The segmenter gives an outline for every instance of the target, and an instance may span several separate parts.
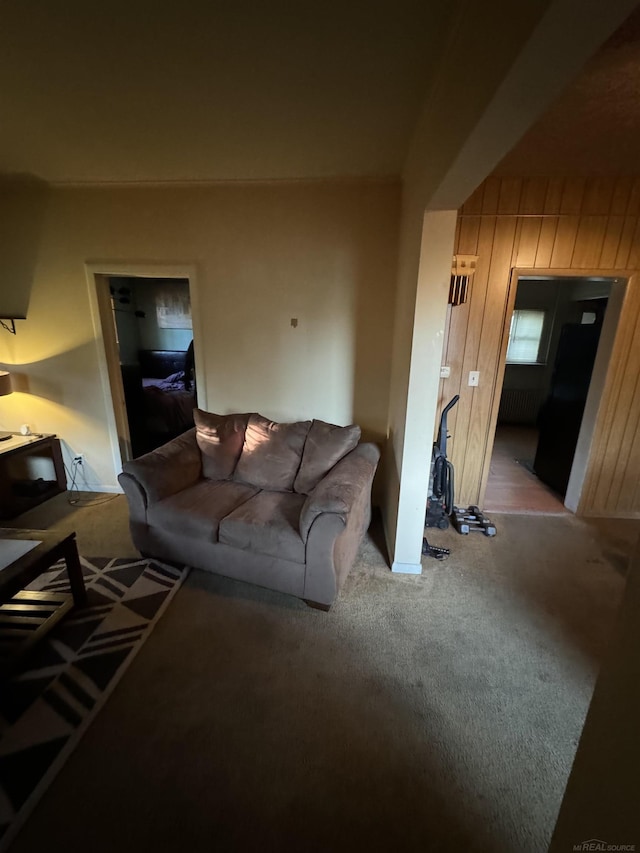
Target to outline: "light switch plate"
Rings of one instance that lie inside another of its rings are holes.
[[[440,378],[450,378],[451,373],[451,369],[450,366],[441,366],[440,371]]]
[[[472,387],[477,387],[479,384],[479,375],[480,375],[479,371],[469,371],[468,385]]]

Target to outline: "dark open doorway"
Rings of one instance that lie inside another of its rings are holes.
[[[190,294],[188,279],[109,276],[109,289],[117,342],[131,446],[131,456],[138,457],[193,427],[193,409],[197,403],[197,384],[195,374]]]
[[[608,303],[614,280],[605,278],[555,277],[519,279],[511,324],[497,428],[485,500],[486,510],[509,512],[565,513],[565,502]]]

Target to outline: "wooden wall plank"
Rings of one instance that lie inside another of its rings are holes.
[[[559,218],[554,245],[550,262],[550,267],[561,268],[570,268],[579,224],[579,216],[565,216]]]
[[[613,193],[611,202],[610,211],[610,215],[626,215],[628,207],[630,194],[634,182],[625,177],[620,177],[615,180]]]
[[[514,308],[517,291],[517,283],[510,279],[509,288],[505,305],[505,310],[502,322],[502,343],[498,355],[496,376],[493,394],[493,399],[491,404],[487,432],[487,447],[481,473],[479,496],[476,503],[482,506],[489,475],[499,410],[506,365],[506,354],[508,346],[510,321]]]
[[[630,216],[640,214],[640,178],[634,178],[631,183],[628,202],[626,210],[626,215]]]
[[[638,378],[640,374],[640,348],[634,345],[640,330],[639,299],[634,289],[625,301],[619,325],[619,338],[625,349],[613,354],[616,360],[613,364],[621,368],[616,372],[614,391],[616,398],[616,406],[613,413],[601,452],[601,470],[597,485],[597,493],[593,502],[594,507],[600,506],[605,511],[616,510],[621,483],[625,476],[626,466],[638,418],[638,409],[633,404],[638,395]]]
[[[452,452],[451,457],[456,471],[463,471],[469,433],[469,420],[473,406],[474,388],[468,386],[467,381],[468,372],[477,369],[478,354],[480,343],[485,300],[488,287],[489,272],[492,262],[492,253],[496,221],[496,217],[483,217],[481,221],[477,253],[479,257],[478,266],[471,285],[467,331],[462,352],[459,389],[460,399],[454,410],[456,416],[451,418]]]
[[[448,380],[443,380],[441,405],[449,401],[454,394],[459,393],[462,371],[462,361],[469,320],[470,301],[452,309],[450,324],[452,346],[447,347],[447,364],[450,368],[452,374]],[[456,249],[459,254],[478,254],[478,242],[481,220],[480,216],[472,216],[463,218],[460,224],[459,240]],[[451,415],[449,422],[452,428],[455,423],[457,412]]]
[[[605,487],[602,482],[603,472],[613,464],[617,455],[612,434],[616,424],[624,415],[620,397],[628,358],[631,350],[640,312],[640,290],[630,284],[627,288],[612,352],[608,368],[592,441],[592,449],[583,487],[582,497],[578,508],[579,512],[594,513],[604,510],[609,489],[610,483]]]
[[[548,214],[558,214],[561,210],[561,203],[564,184],[564,180],[560,178],[552,178],[548,181],[543,213]]]
[[[461,502],[466,505],[472,502],[471,497],[479,493],[488,437],[487,433],[489,414],[495,388],[496,363],[502,340],[504,313],[515,239],[516,221],[510,217],[498,217],[493,238],[490,268],[475,365],[468,368],[480,370],[480,385],[475,388],[466,436],[464,463],[459,475]]]
[[[598,177],[587,182],[584,190],[584,194],[581,211],[583,215],[596,215],[609,213],[611,206],[615,184],[615,179],[611,177]]]
[[[519,220],[516,226],[510,259],[507,263],[505,254],[505,269],[501,271],[499,265],[495,266],[496,280],[503,286],[493,289],[485,304],[484,327],[490,329],[490,336],[483,338],[487,346],[482,349],[489,357],[486,362],[482,357],[479,370],[485,373],[489,384],[480,403],[480,417],[486,422],[484,443],[485,449],[483,458],[480,462],[478,491],[481,501],[483,500],[494,446],[496,426],[504,375],[509,326],[516,295],[516,287],[511,288],[512,270],[519,252],[522,235],[518,225],[528,220]]]
[[[458,233],[456,247],[454,253],[467,254],[477,254],[481,217],[479,216],[466,216],[459,218],[457,229]]]
[[[621,444],[616,465],[617,471],[610,490],[608,504],[615,512],[620,507],[634,507],[638,478],[625,476],[626,471],[640,471],[640,420],[638,413],[640,398],[640,373],[636,378],[634,393],[629,417]]]
[[[601,253],[600,260],[593,266],[605,269],[612,269],[616,267],[616,259],[618,252],[624,221],[624,217],[615,215],[608,217]]]
[[[456,393],[460,393],[462,378],[463,361],[468,330],[471,301],[471,296],[467,302],[451,309],[449,325],[449,334],[446,346],[446,363],[449,367],[451,372],[449,379],[441,380],[439,404],[438,412]],[[458,239],[455,250],[459,254],[478,254],[478,243],[482,219],[478,216],[460,217],[460,226]],[[454,453],[454,430],[458,414],[458,405],[452,411],[448,419],[449,428],[452,434],[452,439],[447,452]],[[481,270],[475,274],[470,285],[472,294],[478,275],[482,276],[482,266],[483,262],[482,257],[479,262]]]
[[[586,180],[584,178],[573,177],[565,179],[560,207],[560,213],[569,215],[581,213],[583,199],[585,191]]]
[[[632,377],[626,373],[625,381],[621,396],[621,402],[629,401],[626,421],[618,443],[614,469],[611,473],[611,480],[604,507],[609,512],[615,512],[619,505],[622,490],[626,479],[625,475],[628,465],[638,425],[637,412],[634,405],[635,400],[637,404],[638,388],[638,375]],[[602,487],[605,481],[603,477],[601,484]]]
[[[602,250],[608,220],[608,216],[581,216],[575,240],[575,245],[571,261],[571,267],[579,269],[592,269],[597,266]]]
[[[513,215],[517,214],[519,211],[522,186],[522,179],[510,178],[504,178],[501,182],[498,203],[498,214]]]
[[[477,187],[476,189],[462,207],[461,214],[464,215],[480,214],[483,209],[483,199],[485,188],[484,183]]]
[[[545,217],[542,221],[534,265],[537,268],[549,268],[551,264],[551,259],[555,242],[559,219],[556,217]]]
[[[627,440],[627,428],[632,409],[632,403],[636,388],[637,372],[632,375],[626,368],[622,373],[617,400],[616,412],[613,417],[601,457],[601,469],[597,484],[597,493],[593,497],[593,508],[600,508],[605,511],[615,509],[615,489],[614,485],[621,473],[618,467],[621,454],[628,456]],[[636,363],[636,371],[639,369]]]
[[[460,391],[462,371],[462,360],[464,352],[464,345],[467,334],[470,304],[467,302],[459,306],[451,307],[449,323],[449,335],[445,363],[450,369],[450,378],[441,380],[439,407],[439,412],[443,404]],[[449,419],[450,429],[454,428],[457,413],[452,413]]]
[[[458,251],[457,247],[459,243],[460,235],[463,219],[461,216],[458,216],[456,222],[456,227],[454,241],[454,255]]]
[[[520,204],[519,213],[525,215],[529,214],[534,215],[540,214],[544,209],[548,183],[547,179],[533,178],[526,178],[522,184],[522,190],[520,198]]]
[[[633,237],[636,229],[637,219],[635,216],[625,217],[616,257],[615,268],[628,269],[628,261],[632,246]]]
[[[637,472],[640,470],[640,428],[639,428],[635,438],[633,452],[630,461],[630,470]],[[636,476],[635,478],[626,478],[630,482],[635,479],[635,486],[633,496],[631,503],[632,511],[640,515],[640,477]],[[622,501],[620,505],[624,505]]]
[[[518,224],[521,226],[516,235],[515,245],[517,246],[515,265],[519,267],[532,267],[536,264],[536,259],[543,220],[539,218],[518,219]]]
[[[636,224],[626,265],[629,269],[635,269],[640,268],[640,217],[638,217]]]
[[[500,192],[501,182],[499,178],[490,177],[485,180],[484,189],[482,213],[490,215],[497,213],[498,207],[498,201]]]

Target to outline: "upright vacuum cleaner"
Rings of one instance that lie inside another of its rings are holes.
[[[431,462],[429,492],[425,520],[425,527],[436,527],[443,530],[449,528],[449,519],[454,509],[454,471],[453,466],[447,458],[447,414],[455,406],[459,399],[459,395],[455,395],[442,412],[436,441],[433,445]],[[449,555],[450,549],[431,546],[424,536],[422,551],[424,555],[433,557],[437,559],[443,559]]]
[[[436,527],[443,530],[448,528],[451,522],[457,531],[464,535],[474,532],[481,532],[487,536],[496,536],[496,528],[477,506],[471,506],[465,509],[456,507],[454,503],[454,469],[452,464],[447,458],[447,414],[459,400],[459,395],[455,395],[442,412],[437,438],[433,446],[430,473],[430,485],[425,520],[425,527]],[[450,549],[430,545],[426,537],[423,537],[422,554],[439,559],[445,559],[450,553]]]
[[[427,503],[425,522],[425,527],[436,527],[446,530],[449,526],[449,520],[454,508],[454,471],[453,466],[447,458],[447,417],[448,413],[457,403],[460,396],[456,394],[442,412],[436,441],[433,445],[430,475],[430,491]]]

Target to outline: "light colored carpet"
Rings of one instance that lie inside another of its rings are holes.
[[[329,614],[311,610],[295,599],[194,570],[152,635],[15,842],[11,853],[33,851],[53,838],[66,851],[227,850],[317,850],[544,851],[549,842],[604,647],[611,632],[624,583],[623,571],[639,530],[636,522],[585,523],[574,517],[495,516],[497,537],[433,532],[433,543],[453,548],[447,562],[427,561],[422,577],[391,575],[379,546],[379,534],[367,538],[338,602]],[[47,524],[46,514],[78,531],[81,552],[126,555],[123,497],[101,507],[56,514],[54,505],[32,511],[26,522]]]

